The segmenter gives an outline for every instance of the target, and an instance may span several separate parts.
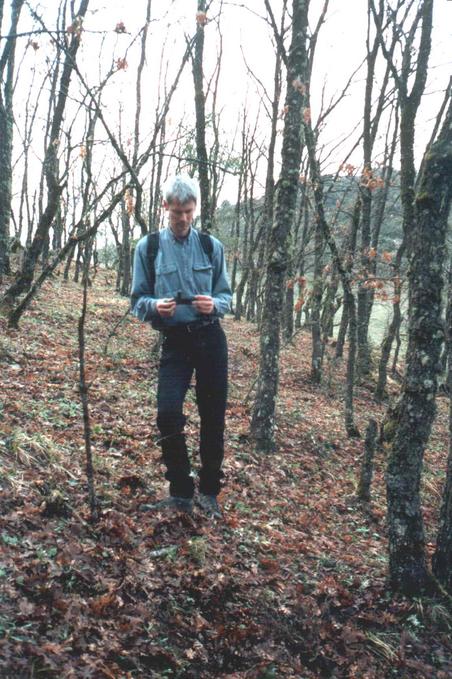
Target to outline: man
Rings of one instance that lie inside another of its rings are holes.
[[[157,425],[161,435],[160,441],[170,493],[168,498],[152,506],[156,508],[170,507],[190,513],[193,509],[194,485],[184,434],[185,418],[183,414],[183,405],[193,372],[196,372],[196,396],[200,419],[200,457],[199,492],[196,501],[207,514],[218,517],[222,515],[216,498],[221,488],[224,429],[227,389],[227,347],[225,335],[219,321],[230,306],[232,295],[227,276],[222,243],[214,237],[199,233],[192,225],[198,197],[198,183],[187,176],[180,175],[169,179],[164,188],[164,207],[168,212],[169,226],[159,232],[157,249],[149,247],[152,236],[146,236],[138,242],[135,253],[132,289],[132,311],[140,320],[149,322],[163,333],[163,340],[158,379],[157,404]]]

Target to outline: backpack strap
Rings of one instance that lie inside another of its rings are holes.
[[[148,233],[147,242],[147,255],[150,266],[150,288],[151,295],[154,295],[156,274],[155,271],[155,262],[159,248],[159,243],[160,235],[158,231],[156,232]]]
[[[201,244],[204,251],[207,255],[211,264],[213,260],[213,243],[212,239],[208,233],[202,232],[198,232]]]

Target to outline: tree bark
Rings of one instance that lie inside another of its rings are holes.
[[[204,20],[202,17],[206,10],[206,0],[198,0],[198,17],[193,62],[193,73],[195,92],[196,134],[196,144],[198,163],[198,169],[200,193],[201,230],[208,231],[212,228],[211,218],[209,185],[208,166],[208,158],[206,141],[205,97],[203,87],[203,62],[204,40]]]
[[[366,432],[363,461],[362,461],[360,478],[357,493],[358,498],[369,503],[371,496],[370,491],[373,473],[373,461],[375,452],[377,432],[378,430],[377,423],[374,419],[370,419]]]
[[[450,398],[452,391],[452,326],[449,325],[448,331],[449,339],[449,352],[448,375],[447,383],[449,392],[449,451],[448,458],[447,471],[443,494],[436,548],[432,561],[432,565],[433,573],[450,594],[452,594],[452,398]]]
[[[3,81],[3,73],[6,68],[6,77],[0,91],[0,223],[0,284],[5,273],[9,273],[9,240],[11,213],[12,187],[12,163],[13,125],[13,94],[16,39],[14,36],[17,31],[17,27],[24,0],[13,0],[11,10],[11,24],[9,34],[6,38],[6,43],[0,58],[0,73]]]
[[[320,384],[322,377],[322,369],[323,347],[320,320],[321,316],[321,308],[323,292],[322,265],[323,246],[324,242],[322,226],[318,218],[315,222],[314,249],[314,276],[311,301],[311,331],[312,343],[311,366],[311,378],[314,383]]]
[[[344,260],[346,264],[346,270],[350,276],[352,270],[355,254],[357,237],[360,218],[361,206],[361,200],[359,195],[355,202],[346,245],[344,249]],[[343,357],[343,350],[346,338],[349,323],[350,311],[348,304],[350,297],[344,295],[344,299],[340,327],[338,332],[338,336],[335,355],[337,359]]]
[[[301,116],[304,99],[307,58],[306,49],[308,0],[293,0],[292,11],[292,38],[288,57],[286,102],[287,110],[284,127],[282,150],[282,166],[277,188],[275,215],[270,234],[267,264],[267,272],[260,344],[260,363],[258,384],[251,426],[252,435],[259,449],[263,451],[270,451],[274,449],[274,425],[277,390],[278,390],[281,313],[284,295],[284,284],[289,246],[290,229],[294,217],[301,156]]]
[[[452,279],[452,268],[449,273],[449,289],[447,315],[447,339],[446,343],[447,351],[447,385],[449,397],[449,450],[446,477],[443,494],[436,548],[432,561],[433,573],[450,594],[452,594],[452,291],[451,287]]]
[[[414,206],[414,224],[409,255],[409,335],[405,378],[402,390],[398,421],[388,464],[387,479],[390,581],[393,588],[411,595],[429,588],[430,579],[426,564],[424,531],[420,499],[420,485],[424,450],[429,438],[435,411],[435,400],[440,363],[440,352],[444,334],[441,313],[441,298],[443,286],[443,263],[448,216],[452,192],[452,99],[441,133],[426,158],[423,176]]]
[[[4,297],[4,302],[9,305],[21,294],[29,290],[32,284],[34,274],[38,259],[42,252],[44,245],[57,210],[60,197],[64,187],[59,184],[59,179],[56,174],[58,148],[63,118],[69,91],[71,76],[74,69],[77,52],[80,44],[81,36],[75,31],[72,35],[71,41],[66,54],[50,131],[49,143],[44,158],[44,169],[47,186],[47,205],[39,221],[36,232],[30,247],[26,253],[21,273],[17,279],[7,290]],[[88,9],[89,0],[81,0],[76,20],[82,21]]]

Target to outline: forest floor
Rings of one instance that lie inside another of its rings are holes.
[[[229,318],[223,321],[230,345],[230,391],[227,418],[225,473],[228,481],[220,497],[225,519],[146,512],[140,506],[166,495],[155,424],[156,354],[151,352],[157,333],[128,315],[108,341],[113,326],[126,314],[129,301],[115,294],[113,274],[100,273],[89,291],[86,345],[96,487],[103,508],[98,523],[90,524],[85,476],[83,427],[78,384],[77,324],[81,308],[81,287],[56,277],[46,284],[16,330],[7,329],[5,318],[0,319],[0,489],[0,678],[92,678],[263,679],[327,677],[370,679],[386,677],[442,679],[452,676],[451,647],[452,618],[443,602],[394,596],[387,587],[387,545],[385,525],[384,450],[377,453],[371,504],[364,505],[355,498],[364,439],[348,439],[343,429],[343,367],[327,360],[324,386],[310,383],[310,335],[302,331],[282,351],[276,453],[264,456],[255,453],[247,435],[259,354],[256,326]],[[428,550],[433,551],[447,451],[447,403],[440,397],[438,415],[426,455],[423,491]],[[381,420],[385,408],[374,403],[370,383],[356,388],[356,421],[363,435],[370,416]],[[192,392],[187,402],[188,438],[196,467],[197,413]]]

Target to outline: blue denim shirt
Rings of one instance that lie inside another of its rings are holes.
[[[211,236],[213,244],[212,262],[204,251],[197,231],[191,228],[188,236],[184,239],[177,239],[169,227],[160,231],[159,249],[155,261],[155,292],[151,295],[150,272],[150,264],[147,253],[147,235],[138,241],[135,252],[131,298],[132,313],[142,321],[148,321],[161,328],[193,322],[201,318],[223,317],[230,307],[232,295],[226,269],[223,246],[219,240]],[[209,295],[214,299],[215,312],[207,316],[202,314],[190,305],[177,305],[175,313],[171,318],[161,318],[156,309],[157,299],[175,297],[180,290],[182,297],[192,297],[196,295]]]

